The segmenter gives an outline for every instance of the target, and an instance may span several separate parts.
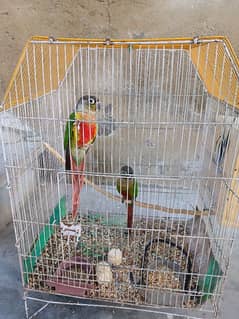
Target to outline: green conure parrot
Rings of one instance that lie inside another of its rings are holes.
[[[71,113],[68,121],[66,125],[64,138],[65,160],[65,169],[73,171],[72,178],[72,185],[73,189],[72,194],[72,217],[74,221],[76,218],[80,200],[80,192],[82,188],[84,181],[85,158],[91,144],[93,144],[96,138],[97,134],[96,111],[98,101],[95,96],[89,96],[87,95],[80,98],[77,103],[75,111]]]
[[[133,222],[133,218],[134,200],[137,198],[138,194],[138,184],[135,178],[130,176],[134,174],[133,169],[129,166],[122,166],[120,172],[121,177],[117,179],[117,183],[116,184],[117,190],[122,197],[122,202],[125,202],[127,207],[127,227],[131,230]]]

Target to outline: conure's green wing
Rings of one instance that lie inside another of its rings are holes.
[[[70,142],[72,131],[73,124],[75,120],[75,112],[71,113],[69,119],[66,124],[66,127],[64,136],[64,140],[65,158],[65,170],[71,170],[70,150]]]
[[[134,199],[136,199],[138,195],[138,183],[136,179],[135,178],[134,187]]]
[[[69,119],[66,124],[65,132],[64,137],[64,149],[66,150],[69,145],[69,141],[71,138],[71,136],[73,124],[75,120],[75,112],[73,112],[72,114],[71,112]]]
[[[128,189],[130,199],[136,199],[138,195],[138,184],[136,179],[135,179],[131,181],[129,181],[129,191]]]
[[[210,256],[207,273],[205,274],[204,278],[200,278],[198,284],[199,291],[203,293],[202,300],[202,302],[204,302],[211,297],[211,295],[214,291],[219,280],[223,273],[218,262],[217,261],[214,257],[212,253],[211,252]]]

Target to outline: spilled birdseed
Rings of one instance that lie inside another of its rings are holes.
[[[101,299],[137,304],[155,304],[154,300],[148,301],[147,292],[155,289],[161,293],[168,292],[186,293],[195,291],[197,286],[197,278],[191,276],[186,292],[184,291],[188,260],[181,248],[184,244],[183,236],[186,235],[186,225],[185,221],[173,221],[169,219],[151,220],[143,218],[134,221],[134,229],[129,232],[127,228],[111,225],[103,224],[100,217],[92,219],[92,216],[81,217],[81,222],[82,230],[79,242],[72,236],[68,242],[67,237],[62,236],[60,228],[56,225],[56,230],[46,246],[42,254],[38,259],[34,272],[29,274],[28,279],[28,288],[36,290],[51,291],[55,288],[48,286],[47,281],[59,278],[69,281],[69,287],[77,287],[89,284],[94,288],[85,293],[88,298]],[[121,265],[111,267],[113,281],[106,283],[98,283],[95,272],[91,277],[87,274],[79,267],[74,266],[69,269],[62,269],[60,276],[58,268],[61,262],[79,256],[85,259],[88,263],[92,264],[95,271],[96,265],[102,261],[107,261],[107,254],[111,248],[119,248],[122,252],[122,261]],[[178,306],[185,307],[193,307],[197,304],[189,298]]]

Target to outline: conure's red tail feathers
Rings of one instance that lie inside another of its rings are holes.
[[[132,203],[128,204],[127,209],[128,214],[127,219],[127,227],[131,229],[133,224],[133,200]]]
[[[72,170],[75,171],[82,171],[81,175],[80,173],[72,174],[72,189],[73,187],[72,196],[72,218],[75,219],[77,215],[78,208],[80,203],[80,193],[83,186],[84,180],[84,173],[83,175],[84,167],[84,159],[78,168],[74,161],[71,162]]]

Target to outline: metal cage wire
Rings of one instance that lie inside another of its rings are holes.
[[[98,301],[135,306],[142,310],[149,309],[163,313],[200,319],[204,312],[208,317],[217,316],[225,279],[227,275],[235,229],[238,222],[238,91],[238,65],[228,40],[223,38],[140,40],[131,41],[64,39],[53,39],[34,37],[27,43],[11,81],[2,105],[4,110],[1,114],[1,129],[4,159],[11,200],[12,211],[24,289],[29,293],[33,291],[67,295],[90,299],[98,305]],[[94,95],[99,99],[101,106],[97,111],[98,136],[86,156],[85,183],[80,196],[79,219],[81,226],[81,235],[78,244],[75,237],[67,238],[62,234],[61,221],[68,223],[71,217],[72,172],[65,171],[63,142],[66,123],[79,98],[85,95]],[[117,180],[121,178],[120,170],[123,165],[131,166],[139,186],[139,194],[135,201],[133,227],[131,231],[127,228],[126,213],[127,204],[121,202],[121,198],[117,191]],[[120,266],[109,265],[112,278],[111,283],[100,283],[96,273],[97,265],[103,261],[107,262],[111,248],[119,248],[123,256]]]

